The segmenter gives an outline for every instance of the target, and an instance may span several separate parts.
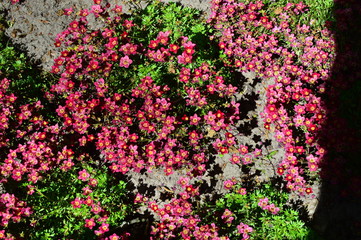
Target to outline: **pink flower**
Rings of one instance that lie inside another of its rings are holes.
[[[318,168],[317,164],[313,163],[309,163],[308,165],[309,171],[313,172],[318,170]]]
[[[99,227],[99,230],[102,234],[109,231],[109,224],[105,223],[101,223],[103,224]]]
[[[82,200],[79,198],[75,198],[71,203],[71,204],[73,207],[74,208],[80,208],[82,203]]]
[[[204,120],[206,120],[206,123],[210,125],[216,124],[215,123],[216,115],[212,113],[214,112],[210,111],[209,111],[207,115],[204,116]]]
[[[127,68],[129,68],[130,64],[133,62],[126,54],[126,56],[121,58],[119,64],[119,66]]]
[[[262,150],[261,149],[257,149],[257,148],[253,151],[253,155],[256,157],[261,156],[262,152]]]
[[[251,164],[253,162],[252,159],[252,155],[250,154],[246,154],[242,159],[242,163],[245,165]]]
[[[241,188],[237,190],[237,193],[241,195],[246,195],[247,193],[246,188]]]
[[[137,193],[134,200],[134,203],[138,203],[142,202],[143,198],[143,196],[141,194]]]
[[[130,29],[133,25],[134,27],[134,24],[132,20],[125,20],[123,26],[124,26],[128,29]]]
[[[239,164],[240,162],[240,156],[233,154],[231,158],[232,159],[230,159],[233,164]]]
[[[4,239],[5,237],[5,230],[0,230],[0,239]]]
[[[248,152],[248,146],[244,145],[240,145],[239,148],[240,153],[243,154],[247,154]]]
[[[167,176],[173,174],[173,172],[174,172],[172,167],[166,167],[164,171]]]
[[[79,16],[85,17],[89,15],[89,13],[88,9],[82,9],[81,11],[80,9]]]
[[[98,205],[93,205],[91,211],[95,214],[97,214],[101,212],[102,210],[100,206]]]
[[[87,181],[90,176],[90,174],[84,169],[81,171],[79,171],[78,175],[79,173],[78,179],[82,180],[83,181]]]
[[[183,192],[179,193],[180,198],[184,200],[186,200],[190,198],[190,195],[186,192]]]
[[[192,62],[192,55],[189,55],[184,52],[183,51],[182,55],[179,55],[178,58],[178,63],[181,64],[187,64]]]
[[[91,206],[93,203],[94,202],[91,196],[89,196],[82,202],[88,206]]]
[[[194,114],[194,115],[190,117],[190,124],[193,125],[198,125],[198,124],[201,119],[197,114]]]
[[[85,187],[81,190],[83,191],[83,195],[87,196],[88,195],[93,192],[92,191],[89,187]]]
[[[222,216],[221,217],[222,219],[226,219],[232,216],[233,213],[228,209],[225,209],[225,210]]]
[[[223,185],[225,189],[229,190],[233,188],[232,187],[235,185],[234,181],[230,180],[225,180],[227,181],[224,181]]]
[[[195,44],[190,41],[186,42],[182,45],[182,46],[187,49],[192,49],[197,45]]]
[[[306,158],[309,164],[310,163],[318,163],[319,162],[319,158],[314,156],[312,155],[314,154],[311,154],[306,157]]]
[[[180,177],[177,183],[181,185],[183,186],[181,187],[186,187],[189,183],[189,178],[185,177]]]
[[[177,53],[180,47],[179,46],[174,44],[170,44],[169,47],[169,51],[173,53]]]
[[[118,235],[114,233],[115,234],[113,234],[109,236],[109,240],[119,240],[120,239]]]
[[[35,191],[35,186],[31,185],[28,185],[27,187],[28,189],[27,193],[28,195],[32,195]]]
[[[93,178],[92,177],[89,181],[89,185],[93,187],[97,186],[98,182],[98,180]]]
[[[93,218],[89,219],[85,219],[85,227],[90,228],[88,229],[92,229],[96,224]]]
[[[119,14],[120,13],[122,13],[122,6],[120,5],[115,5],[115,7],[111,10]]]
[[[277,207],[272,203],[273,204],[268,205],[266,209],[270,212],[275,215],[281,210]]]
[[[103,10],[101,6],[102,5],[93,5],[91,8],[91,12],[96,16],[100,15],[98,14],[104,11]]]
[[[238,233],[243,234],[247,234],[253,231],[253,228],[247,225],[248,224],[240,223],[237,227]],[[243,237],[245,237],[244,235]]]
[[[157,38],[157,39],[161,44],[165,45],[167,44],[169,39],[168,37],[170,33],[170,31],[165,31],[167,32],[159,32]]]
[[[63,9],[64,13],[63,14],[67,16],[68,16],[73,13],[73,8],[68,8],[70,9]]]
[[[269,198],[262,198],[264,199],[261,198],[258,203],[258,207],[259,205],[263,210],[267,209],[268,199]]]

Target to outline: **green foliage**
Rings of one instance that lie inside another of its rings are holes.
[[[136,12],[134,19],[138,25],[142,27],[140,30],[139,34],[144,33],[149,34],[149,36],[154,38],[159,31],[172,31],[173,35],[170,41],[174,41],[182,36],[186,36],[193,40],[197,35],[201,34],[205,34],[209,26],[204,25],[204,20],[199,10],[186,7],[182,6],[181,4],[172,2],[168,3],[162,3],[159,1],[151,1],[144,10],[138,9]],[[140,18],[135,16],[143,16]],[[191,28],[188,26],[193,26]]]
[[[196,44],[197,49],[207,49],[207,51],[196,51],[198,56],[196,61],[188,66],[192,68],[208,59],[218,60],[218,53],[215,48],[216,44],[212,44],[209,40],[208,36],[212,33],[212,28],[204,23],[205,21],[202,16],[200,11],[198,10],[183,6],[178,3],[162,3],[159,1],[148,1],[148,5],[145,9],[137,8],[132,16],[126,17],[135,24],[136,28],[129,33],[129,37],[133,40],[135,44],[146,46],[150,43],[150,40],[155,40],[160,31],[164,32],[171,31],[169,42],[175,44],[179,44],[180,37],[187,36],[190,40]],[[146,76],[150,76],[159,84],[166,84],[170,86],[175,83],[174,78],[174,74],[179,73],[180,69],[178,65],[174,65],[167,62],[162,62],[146,61],[142,55],[140,58],[132,61],[137,61],[128,69],[115,66],[111,74],[108,79],[109,85],[111,89],[117,89],[116,92],[125,92],[138,83],[139,79]],[[124,30],[121,26],[117,26],[116,29],[118,35]],[[137,7],[139,5],[139,1],[130,2]]]
[[[94,200],[94,204],[101,206],[105,211],[98,214],[91,213],[91,206],[82,204],[80,208],[75,208],[70,204],[76,197],[85,200],[87,197],[81,193],[83,188],[89,185],[78,178],[78,172],[82,168],[73,168],[66,172],[56,169],[47,176],[44,177],[42,181],[38,183],[33,194],[27,196],[26,201],[29,205],[33,207],[34,213],[29,221],[33,226],[33,228],[28,228],[21,234],[30,239],[63,239],[67,238],[80,239],[94,239],[94,231],[99,225],[96,226],[91,230],[85,227],[85,219],[95,218],[94,219],[104,216],[108,216],[107,223],[111,226],[119,226],[123,223],[126,216],[133,209],[126,203],[129,199],[129,194],[126,190],[126,183],[118,180],[108,172],[105,167],[96,169],[86,166],[85,167],[93,178],[97,179],[98,183],[97,187],[89,187],[94,191],[88,195]],[[23,188],[30,185],[28,182],[23,184]]]
[[[222,198],[216,201],[215,205],[211,205],[207,206],[207,215],[204,217],[210,222],[222,222],[221,216],[227,208],[229,210],[234,214],[234,219],[232,223],[224,224],[221,223],[217,225],[221,227],[220,233],[222,233],[230,237],[230,239],[239,239],[237,232],[236,226],[241,222],[251,226],[254,230],[250,235],[250,239],[305,239],[310,231],[303,221],[301,220],[297,211],[286,205],[288,197],[288,194],[277,189],[268,184],[256,186],[255,190],[244,195],[234,192],[227,194]],[[280,208],[279,213],[275,215],[261,208],[258,204],[259,200],[266,197],[269,199],[269,203],[273,203]]]
[[[309,25],[311,24],[312,26],[319,29],[324,27],[326,21],[335,21],[333,14],[334,2],[333,0],[304,0],[303,3],[308,6],[309,11],[303,14],[297,16],[293,21],[297,24],[304,25],[302,24]],[[275,0],[277,1],[271,0],[263,0],[262,2],[267,6],[267,10],[270,14],[270,16],[275,16],[275,12],[279,11],[283,7],[288,3],[298,3],[302,1],[296,0]]]
[[[0,78],[7,78],[11,80],[10,92],[16,92],[18,97],[19,97],[18,102],[24,104],[41,99],[45,90],[49,89],[52,83],[54,83],[56,78],[54,75],[45,72],[38,68],[35,63],[30,61],[28,57],[23,52],[12,45],[10,39],[5,35],[4,30],[8,25],[4,18],[0,16]]]

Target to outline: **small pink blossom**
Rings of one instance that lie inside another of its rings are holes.
[[[278,212],[281,210],[277,207],[272,203],[273,204],[268,205],[266,209],[270,212],[275,215],[279,213]]]
[[[91,211],[95,214],[97,214],[101,212],[102,210],[102,208],[98,205],[93,205]]]
[[[234,214],[228,209],[225,209],[225,210],[222,216],[221,217],[223,220],[224,218],[226,222],[233,222],[231,221],[235,218],[231,216]]]
[[[233,164],[238,164],[242,161],[241,160],[240,156],[233,154],[230,160]]]
[[[102,223],[100,227],[99,226],[99,230],[102,234],[109,231],[109,224],[105,223]]]
[[[111,10],[119,14],[122,13],[122,6],[120,5],[115,5],[115,7]]]
[[[263,210],[267,209],[268,202],[268,198],[262,198],[264,199],[261,198],[258,203],[258,207],[259,205]]]
[[[197,114],[194,114],[194,115],[190,117],[190,124],[193,125],[198,125],[198,124],[201,119]]]
[[[252,232],[253,230],[253,228],[246,224],[242,223],[240,223],[237,227],[238,233],[242,234],[247,234]],[[245,237],[244,235],[242,236]]]
[[[178,63],[181,64],[187,64],[192,62],[192,57],[193,59],[192,55],[186,54],[188,53],[183,52],[182,54],[178,56]]]
[[[246,188],[239,188],[237,191],[238,194],[242,195],[246,195],[247,193]]]
[[[109,240],[118,240],[121,238],[116,234],[115,233],[109,236]]]
[[[126,55],[126,56],[121,58],[119,64],[119,66],[127,68],[129,68],[129,67],[133,61]]]
[[[250,154],[246,154],[242,159],[242,163],[245,165],[251,164],[253,162],[252,159],[252,155]]]
[[[229,190],[232,189],[232,188],[235,184],[235,182],[231,180],[228,180],[224,181],[223,185],[225,189]]]
[[[69,8],[67,9],[63,9],[64,12],[62,13],[66,16],[68,16],[72,14],[73,12],[73,8]],[[20,0],[16,0],[14,1],[18,1]]]
[[[74,208],[80,208],[82,203],[82,200],[79,198],[75,198],[71,203],[71,204],[73,207]]]
[[[186,187],[189,183],[189,178],[185,177],[180,177],[177,183],[181,185],[182,187]]]
[[[103,10],[101,6],[102,5],[94,5],[91,7],[91,11],[96,17],[100,14],[99,13],[103,12]]]
[[[98,180],[93,178],[92,177],[89,181],[89,185],[93,187],[97,186],[98,182]]]
[[[83,181],[87,181],[90,176],[90,175],[84,168],[82,171],[79,171],[78,176],[79,174],[78,179],[79,179]]]
[[[90,229],[92,229],[96,224],[94,219],[92,218],[90,219],[85,219],[85,225],[84,226]]]

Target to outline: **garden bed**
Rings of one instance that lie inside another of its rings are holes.
[[[4,2],[0,9],[8,10],[7,17],[11,24],[5,30],[11,41],[25,51],[41,69],[29,65],[25,56],[5,48],[16,64],[2,63],[2,109],[6,112],[2,128],[2,181],[5,189],[1,199],[6,215],[2,215],[3,234],[30,239],[150,239],[239,239],[314,239],[317,235],[312,228],[329,237],[331,224],[327,214],[310,224],[321,196],[320,174],[325,152],[322,128],[326,118],[326,85],[335,56],[334,41],[330,31],[320,22],[311,26],[295,24],[308,16],[309,7],[301,3],[276,4],[272,1],[256,2],[242,1],[182,2],[205,12],[162,1],[136,2],[119,6],[117,2],[85,1],[70,2],[53,0],[16,3]]]

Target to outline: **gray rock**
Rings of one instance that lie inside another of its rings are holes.
[[[0,183],[0,194],[6,193],[5,192],[5,191],[4,187],[2,183]]]

